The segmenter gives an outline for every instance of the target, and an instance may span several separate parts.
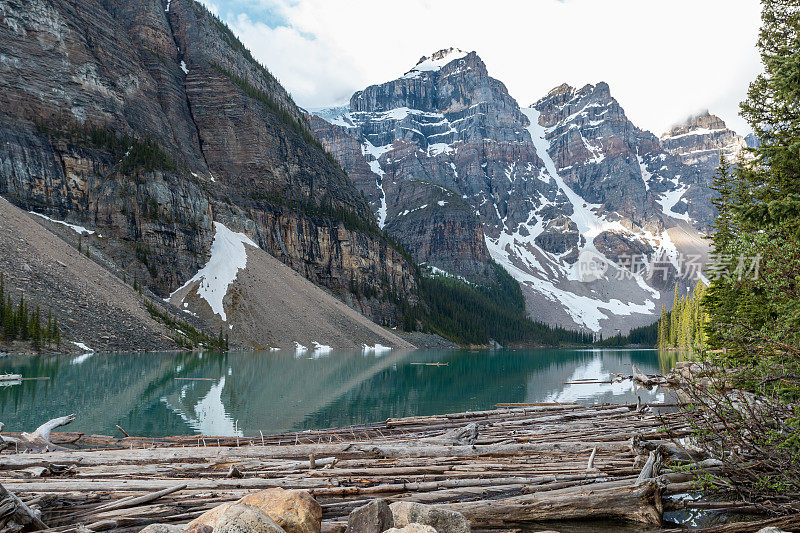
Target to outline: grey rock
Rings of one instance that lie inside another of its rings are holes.
[[[254,506],[243,504],[235,504],[227,509],[218,520],[214,526],[213,533],[287,533],[274,520]]]
[[[167,524],[151,524],[140,530],[140,533],[180,533],[187,529],[183,526]]]
[[[423,524],[434,528],[439,533],[470,533],[471,529],[469,522],[461,513],[438,508],[434,506],[411,502],[395,502],[390,505],[394,519],[394,523],[396,527],[403,527],[415,523]]]
[[[346,533],[382,533],[394,526],[392,511],[384,499],[376,499],[363,506],[356,509],[349,514]]]
[[[384,533],[437,533],[437,530],[430,526],[417,523],[413,523],[401,528],[393,528],[389,529]]]

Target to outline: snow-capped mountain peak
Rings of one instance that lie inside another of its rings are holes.
[[[741,156],[747,158],[751,156],[746,150],[748,143],[746,139],[728,128],[723,120],[706,110],[698,114],[693,115],[673,127],[661,136],[661,142],[664,148],[685,164],[701,168],[706,172],[713,172],[719,165],[721,152],[729,162],[733,163]]]
[[[450,48],[440,50],[434,53],[430,56],[423,56],[413,68],[404,75],[407,77],[417,75],[422,72],[435,72],[440,70],[446,65],[456,60],[466,57],[470,53],[457,48],[450,47]]]
[[[502,82],[491,77],[477,53],[448,48],[421,59],[416,68],[398,79],[354,93],[347,113],[319,113],[311,123],[325,146],[338,158],[372,205],[378,221],[422,263],[476,283],[492,281],[491,259],[500,264],[520,282],[531,317],[549,323],[607,333],[653,322],[661,305],[671,305],[674,282],[693,285],[695,272],[686,272],[679,255],[689,249],[703,256],[707,244],[696,235],[712,219],[708,176],[665,149],[658,137],[633,125],[605,81],[577,88],[562,83],[528,109],[521,109]]]

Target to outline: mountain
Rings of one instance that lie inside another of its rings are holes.
[[[77,230],[28,214],[0,198],[0,244],[4,252],[0,255],[0,271],[4,272],[5,292],[17,301],[21,294],[30,303],[36,301],[45,315],[51,310],[56,313],[62,338],[61,351],[82,353],[92,350],[115,351],[137,349],[154,351],[173,350],[179,346],[173,341],[170,330],[151,316],[138,293],[131,287],[65,241],[59,232],[77,234]]]
[[[651,133],[632,125],[605,82],[579,88],[559,85],[527,109],[519,106],[501,82],[491,77],[477,53],[449,48],[424,57],[401,77],[354,93],[347,107],[312,111],[311,126],[324,145],[345,168],[369,202],[381,225],[411,251],[417,261],[472,283],[484,283],[492,277],[491,261],[499,263],[521,283],[530,317],[547,323],[608,334],[653,322],[662,305],[670,308],[675,281],[685,287],[695,282],[696,264],[704,260],[708,249],[700,234],[713,221],[709,171],[700,165],[685,162]]]
[[[220,21],[194,0],[32,0],[24,3],[0,0],[4,23],[0,27],[0,195],[22,209],[89,229],[81,243],[106,260],[115,275],[166,299],[212,260],[214,243],[229,232],[245,235],[251,243],[379,323],[397,324],[403,306],[416,303],[416,269],[382,233],[364,196],[313,135],[307,120],[285,90]],[[212,301],[202,297],[179,300],[181,317],[205,316],[204,327],[214,335],[223,327],[230,332],[227,316],[252,303],[244,292],[215,312]],[[242,345],[274,345],[276,339],[263,330],[236,337]],[[277,276],[272,264],[256,269],[266,278]],[[18,272],[8,272],[10,278],[24,276]],[[370,287],[369,297],[358,287]],[[358,345],[354,336],[346,344]]]
[[[685,164],[701,168],[704,174],[713,173],[719,165],[721,152],[725,155],[726,159],[734,164],[739,156],[748,157],[746,149],[755,147],[755,137],[751,134],[748,139],[727,128],[723,120],[716,116],[711,114],[707,110],[699,114],[688,117],[684,122],[676,125],[668,132],[661,135],[661,141],[665,149],[677,157]]]

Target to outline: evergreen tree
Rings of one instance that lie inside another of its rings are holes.
[[[714,175],[711,188],[716,194],[711,201],[717,211],[716,219],[712,225],[713,229],[713,254],[721,256],[728,252],[734,235],[733,204],[735,189],[735,179],[731,172],[730,166],[723,152],[720,152],[720,164]]]
[[[680,300],[678,284],[676,282],[674,289],[674,294],[672,311],[670,313],[669,340],[668,345],[675,348],[678,344],[679,320],[679,315],[678,311],[680,307]]]
[[[31,318],[31,331],[30,335],[31,339],[31,347],[37,351],[41,351],[42,347],[42,333],[41,328],[40,313],[38,305]]]
[[[666,307],[662,304],[658,327],[658,334],[657,347],[661,348],[665,348],[669,347],[670,332],[669,331],[669,316]]]
[[[706,390],[701,402],[714,405],[714,409],[699,413],[706,424],[693,434],[696,441],[713,450],[737,450],[719,455],[728,478],[724,483],[736,487],[738,497],[756,501],[795,500],[800,491],[800,441],[797,429],[800,425],[800,0],[763,0],[762,27],[758,43],[764,70],[750,86],[747,99],[741,105],[742,114],[761,142],[752,152],[756,159],[751,163],[738,162],[734,169],[727,169],[723,160],[714,182],[718,214],[712,237],[715,261],[724,256],[726,274],[712,276],[710,287],[701,295],[705,341],[712,348],[725,348],[708,353],[709,368],[720,369],[719,379],[757,395],[758,401],[744,409],[734,406],[725,391]]]
[[[758,43],[765,71],[750,86],[747,100],[741,104],[742,114],[761,141],[755,150],[756,164],[737,163],[730,189],[729,207],[719,213],[729,215],[729,222],[718,216],[713,237],[714,254],[727,253],[738,259],[731,260],[729,276],[716,276],[703,302],[711,317],[706,330],[710,344],[721,347],[745,349],[746,339],[770,339],[794,346],[800,345],[800,285],[797,281],[800,268],[800,114],[800,11],[797,0],[766,0],[763,4],[763,24]],[[757,263],[759,268],[750,273],[746,265]],[[728,222],[733,230],[731,235],[723,231]]]
[[[0,338],[5,337],[5,329],[7,326],[6,322],[7,318],[6,316],[5,299],[5,285],[4,274],[0,271]]]

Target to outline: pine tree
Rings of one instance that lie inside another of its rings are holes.
[[[658,324],[658,334],[657,347],[662,348],[669,348],[669,314],[664,305],[662,305],[661,310],[660,316]]]
[[[734,178],[731,172],[730,166],[723,152],[720,152],[720,164],[714,175],[711,188],[717,194],[711,201],[717,211],[717,215],[713,224],[713,231],[712,247],[715,258],[718,262],[723,255],[727,253],[734,235],[733,208],[733,203],[735,191]]]
[[[42,347],[42,335],[41,326],[40,311],[38,306],[37,306],[31,317],[31,345],[33,349],[37,351],[41,351]]]
[[[678,347],[679,320],[680,298],[678,285],[676,282],[674,289],[673,307],[670,313],[669,338],[668,346],[672,347]]]
[[[25,305],[24,296],[24,292],[20,297],[17,308],[17,324],[18,336],[24,341],[28,340],[29,336],[28,323],[27,311]]]

